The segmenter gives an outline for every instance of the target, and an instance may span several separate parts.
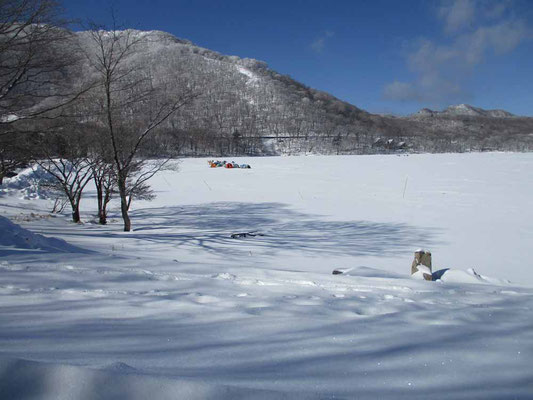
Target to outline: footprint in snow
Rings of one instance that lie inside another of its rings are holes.
[[[205,295],[200,293],[192,293],[187,295],[188,298],[192,301],[199,304],[210,304],[215,303],[220,301],[221,300],[217,297],[209,295]]]
[[[296,298],[292,300],[292,303],[299,306],[311,306],[322,305],[323,301],[318,297],[314,296],[310,296],[308,297],[304,297]]]
[[[220,273],[212,275],[212,278],[216,279],[227,280],[235,280],[236,278],[236,276],[232,274],[228,273]]]

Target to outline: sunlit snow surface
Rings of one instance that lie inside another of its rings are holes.
[[[134,203],[132,232],[123,234],[115,204],[111,223],[103,228],[91,222],[94,205],[93,192],[82,203],[85,225],[70,224],[67,216],[49,217],[50,200],[21,200],[19,189],[9,189],[0,196],[0,213],[21,227],[8,225],[14,232],[32,232],[65,240],[73,247],[43,248],[49,241],[40,237],[39,245],[25,247],[4,238],[0,249],[0,398],[127,398],[136,399],[185,398],[530,398],[533,394],[533,271],[529,252],[533,237],[533,154],[488,154],[451,155],[239,158],[234,161],[251,164],[252,170],[209,169],[205,158],[183,160],[180,173],[166,172],[152,181],[159,197],[155,201]],[[409,278],[413,252],[421,247],[432,251],[434,270],[441,270],[441,281],[427,282]],[[231,240],[230,234],[253,231],[265,235]],[[342,269],[345,273],[332,276],[333,269]]]

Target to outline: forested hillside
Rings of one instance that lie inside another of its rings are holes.
[[[173,81],[177,93],[185,87],[198,94],[198,99],[187,104],[166,121],[146,144],[145,151],[153,155],[164,154],[189,155],[251,155],[312,153],[335,154],[358,154],[397,151],[429,152],[501,150],[527,151],[533,148],[533,119],[516,117],[504,112],[497,114],[440,113],[420,114],[402,118],[370,114],[327,93],[316,90],[268,68],[267,64],[261,61],[224,55],[202,48],[163,32],[128,31],[123,33],[140,40],[129,61],[132,69],[141,66],[155,83]],[[88,32],[77,33],[82,48],[87,49],[93,46]]]
[[[398,152],[454,152],[495,150],[530,151],[533,147],[533,118],[518,117],[501,110],[488,111],[468,106],[454,106],[443,112],[424,109],[408,118],[371,114],[324,92],[313,89],[269,68],[265,62],[220,54],[160,31],[115,30],[106,32],[97,28],[77,33],[57,28],[39,28],[43,44],[35,50],[34,28],[29,24],[21,30],[23,46],[9,48],[10,32],[3,34],[2,68],[12,68],[13,75],[4,74],[2,84],[5,89],[0,100],[0,150],[4,172],[36,156],[59,154],[74,143],[82,153],[92,146],[110,147],[109,136],[102,132],[113,118],[120,138],[132,142],[141,136],[139,143],[132,143],[136,155],[155,157],[299,154],[361,154]],[[28,65],[21,64],[28,56],[32,62]]]

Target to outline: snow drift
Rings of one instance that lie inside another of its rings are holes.
[[[0,216],[0,256],[5,254],[8,250],[20,250],[24,249],[39,250],[50,252],[86,252],[86,250],[81,249],[66,242],[65,240],[53,237],[46,237],[42,235],[34,233],[12,222],[6,217]]]
[[[146,400],[150,399],[167,400],[181,399],[197,400],[269,399],[287,399],[292,398],[282,393],[262,390],[253,390],[242,388],[211,384],[199,381],[182,379],[172,379],[136,374],[134,369],[128,373],[122,373],[109,369],[98,370],[66,365],[35,362],[19,359],[0,358],[0,394],[3,399],[28,399],[32,398],[61,400],[74,399],[78,400],[111,399]]]
[[[7,193],[12,192],[18,193],[19,197],[25,199],[48,199],[52,197],[55,197],[53,192],[54,178],[46,171],[41,167],[37,165],[33,165],[33,166],[23,169],[16,175],[10,178],[5,178],[2,186],[0,186],[0,191],[7,192]]]

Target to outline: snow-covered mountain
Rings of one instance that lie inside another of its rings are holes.
[[[327,93],[310,87],[272,69],[263,61],[226,55],[196,45],[191,42],[160,31],[125,30],[116,32],[119,36],[132,38],[138,42],[129,56],[122,61],[128,69],[139,71],[168,93],[178,94],[183,87],[197,91],[200,96],[171,117],[146,144],[145,151],[154,156],[165,154],[190,156],[209,155],[265,155],[318,153],[325,154],[364,154],[399,151],[422,152],[501,150],[524,151],[533,149],[533,118],[518,117],[501,110],[485,110],[467,105],[452,106],[441,112],[424,109],[408,118],[372,114]],[[89,81],[95,74],[91,59],[95,57],[96,45],[89,31],[74,34],[76,42],[69,50],[79,49],[85,55],[80,57],[82,65],[65,72],[68,82]],[[130,114],[145,113],[149,119],[149,108],[142,108]],[[375,143],[389,143],[395,141],[390,145],[376,147]]]
[[[515,117],[515,115],[511,113],[504,110],[497,109],[493,110],[487,110],[466,104],[460,104],[458,105],[453,105],[448,107],[442,111],[436,111],[426,108],[424,108],[411,116],[416,117],[424,117],[447,116],[462,116],[481,117],[504,118],[508,118]]]
[[[352,148],[357,147],[356,133],[364,127],[372,125],[370,114],[329,94],[309,87],[269,68],[265,62],[254,59],[224,55],[212,50],[200,47],[161,31],[148,31],[126,30],[118,33],[140,41],[135,47],[135,52],[125,62],[135,66],[141,66],[156,84],[179,81],[200,93],[200,97],[173,117],[164,128],[167,134],[164,147],[152,142],[153,153],[158,154],[168,148],[168,144],[182,154],[219,154],[223,153],[274,154],[289,152],[307,152],[313,147],[320,151],[331,152],[333,139],[340,137]],[[96,48],[90,32],[78,32],[76,35],[81,49],[90,55]],[[91,64],[89,59],[84,66],[73,73],[86,77],[91,75]]]

